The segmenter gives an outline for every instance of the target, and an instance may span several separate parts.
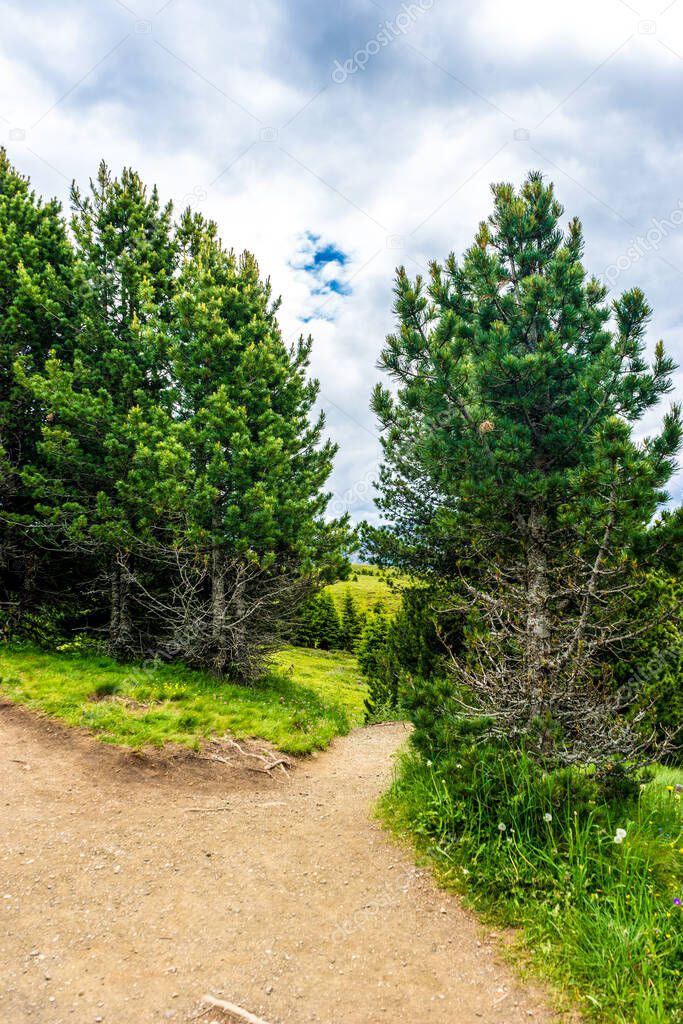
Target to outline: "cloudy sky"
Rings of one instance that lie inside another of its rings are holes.
[[[115,169],[129,163],[180,207],[190,203],[217,220],[225,243],[254,251],[283,301],[282,323],[288,337],[310,332],[315,339],[313,369],[319,380],[330,433],[341,445],[333,481],[335,510],[348,507],[357,518],[370,513],[378,447],[368,401],[384,336],[392,327],[392,277],[397,262],[419,274],[431,258],[465,250],[490,206],[490,181],[520,181],[532,166],[554,180],[567,212],[581,217],[587,237],[587,266],[618,290],[640,284],[655,310],[649,344],[661,337],[683,363],[683,167],[681,101],[683,66],[683,0],[581,0],[554,4],[546,0],[483,0],[468,4],[452,0],[259,0],[213,3],[203,0],[6,1],[0,5],[0,137],[18,168],[30,176],[39,192],[66,200],[71,179],[85,183],[103,157]],[[683,375],[677,375],[677,397],[683,397]],[[683,491],[680,475],[673,490],[679,500]]]

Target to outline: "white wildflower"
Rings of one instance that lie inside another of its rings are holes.
[[[548,823],[552,821],[552,814],[548,812],[544,814],[544,820]]]
[[[498,830],[502,833],[506,830],[506,826],[504,822],[499,822],[498,826]]]
[[[616,833],[613,840],[615,844],[621,844],[626,836],[627,834],[626,829],[617,828]]]

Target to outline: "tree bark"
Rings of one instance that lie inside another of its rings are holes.
[[[245,567],[239,562],[237,569],[237,575],[233,595],[234,617],[234,659],[236,667],[241,671],[247,669],[249,664],[249,655],[246,622],[247,607],[246,602],[246,579]]]
[[[119,657],[131,653],[132,643],[132,621],[130,605],[129,554],[119,551],[114,558],[111,573],[109,640],[109,648],[115,656]]]
[[[227,663],[226,636],[225,562],[224,555],[219,544],[215,542],[212,547],[211,568],[211,606],[212,640],[214,649],[213,662],[215,671],[219,678],[223,676]]]
[[[535,506],[531,511],[527,524],[527,568],[526,647],[525,656],[527,684],[530,698],[531,718],[544,715],[549,709],[547,705],[547,662],[550,634],[548,565],[541,509]]]

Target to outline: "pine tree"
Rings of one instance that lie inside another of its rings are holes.
[[[353,543],[346,519],[326,523],[324,490],[336,448],[323,438],[324,420],[312,416],[319,385],[307,376],[311,338],[289,348],[283,343],[269,287],[250,253],[238,257],[223,248],[214,226],[189,210],[173,225],[171,209],[128,168],[116,179],[103,163],[87,194],[73,188],[72,246],[54,204],[43,209],[2,157],[0,173],[0,417],[4,491],[0,497],[2,556],[6,564],[17,544],[18,522],[7,495],[20,483],[28,500],[24,526],[40,541],[59,599],[73,610],[87,602],[87,627],[108,636],[109,649],[117,656],[154,651],[245,680],[262,670],[265,653],[285,637],[303,600],[346,570],[345,552]],[[76,571],[64,575],[62,550]],[[15,415],[17,395],[26,411]]]
[[[227,672],[245,679],[261,669],[263,655],[312,588],[341,565],[340,551],[347,530],[345,521],[326,524],[322,517],[329,498],[322,489],[330,473],[335,446],[322,440],[324,418],[310,419],[319,386],[307,377],[311,339],[288,349],[282,339],[268,282],[261,281],[258,264],[248,252],[239,257],[223,248],[213,225],[185,219],[183,230],[191,240],[184,253],[175,306],[172,374],[176,387],[175,403],[184,446],[189,453],[191,480],[185,490],[184,547],[195,551],[186,594],[193,611],[180,599],[183,648],[190,659],[210,666],[219,676]],[[185,626],[192,620],[192,636]]]
[[[339,613],[335,602],[329,591],[323,591],[317,597],[317,616],[318,638],[317,647],[326,650],[338,649],[340,645],[340,639],[341,627]]]
[[[169,384],[168,327],[171,317],[176,245],[172,231],[171,206],[162,207],[155,189],[149,194],[136,172],[125,169],[117,180],[103,162],[87,196],[74,187],[72,193],[77,309],[72,313],[78,340],[71,360],[57,349],[47,361],[44,374],[23,381],[49,411],[39,451],[47,469],[34,475],[31,482],[47,520],[62,529],[67,543],[93,563],[98,579],[96,587],[108,590],[108,636],[111,653],[128,654],[135,648],[131,600],[132,550],[140,541],[141,524],[122,498],[134,447],[128,427],[129,416],[154,415],[170,403]]]
[[[307,600],[301,607],[295,636],[298,645],[314,649],[329,650],[338,649],[342,646],[341,641],[341,627],[340,618],[335,601],[328,590],[323,590]]]
[[[471,713],[489,715],[488,734],[520,742],[551,763],[589,762],[601,766],[634,756],[640,739],[620,715],[622,697],[610,698],[604,665],[624,641],[630,593],[634,585],[633,545],[662,503],[682,436],[679,406],[665,415],[662,431],[638,443],[632,430],[671,388],[672,363],[658,342],[651,365],[645,359],[645,336],[651,311],[638,288],[607,305],[605,287],[586,274],[581,262],[583,239],[577,219],[561,230],[562,208],[538,172],[531,174],[518,193],[508,184],[494,186],[494,208],[460,265],[452,255],[443,266],[433,263],[428,283],[399,269],[396,285],[397,333],[389,336],[380,361],[399,387],[397,399],[379,386],[372,402],[384,430],[380,506],[391,524],[371,538],[376,556],[427,579],[447,580],[452,607],[467,616],[467,655],[455,658],[455,680],[471,689]]]
[[[356,653],[360,670],[368,682],[368,697],[365,703],[367,715],[376,715],[391,708],[396,708],[398,701],[398,676],[390,670],[387,647],[387,643],[390,625],[389,619],[380,603],[368,616],[356,647]]]
[[[74,333],[70,321],[72,286],[72,255],[59,203],[55,200],[44,203],[30,190],[30,183],[13,168],[4,149],[0,147],[0,574],[0,602],[5,606],[20,609],[35,600],[35,590],[46,582],[39,578],[39,567],[44,561],[35,531],[30,529],[33,519],[33,500],[23,481],[24,470],[35,463],[44,414],[16,372],[15,363],[21,358],[26,375],[42,372],[50,348],[69,353]]]
[[[345,650],[353,652],[360,638],[363,626],[363,622],[350,590],[346,590],[342,603],[340,618],[340,646]]]

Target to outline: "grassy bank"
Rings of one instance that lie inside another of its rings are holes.
[[[359,678],[354,657],[340,652],[328,653],[286,647],[273,659],[273,671],[257,685],[249,687],[220,683],[208,675],[176,665],[123,666],[106,657],[77,654],[52,654],[33,649],[7,647],[0,649],[0,695],[72,725],[88,728],[105,742],[138,748],[147,744],[158,746],[169,741],[197,748],[205,737],[229,733],[237,738],[258,737],[271,742],[282,751],[300,755],[324,747],[337,735],[342,735],[361,722],[365,688]]]
[[[401,602],[401,589],[405,584],[405,578],[386,570],[381,570],[368,566],[353,565],[351,579],[332,584],[327,588],[340,612],[345,594],[350,591],[360,611],[369,612],[377,602],[381,601],[389,613],[396,612]]]
[[[683,772],[661,770],[641,791],[639,798],[599,807],[575,798],[574,783],[568,782],[566,792],[526,787],[523,774],[494,769],[489,780],[496,788],[487,793],[486,769],[470,777],[468,764],[451,765],[447,772],[409,753],[400,765],[395,782],[379,807],[383,820],[399,835],[410,839],[434,865],[441,883],[462,893],[468,903],[495,923],[521,927],[519,950],[525,960],[579,1003],[588,1018],[615,1024],[679,1024],[683,1019],[683,906],[683,825],[681,793],[675,787],[683,784]],[[462,770],[462,785],[451,776]],[[476,786],[482,799],[471,796]]]

